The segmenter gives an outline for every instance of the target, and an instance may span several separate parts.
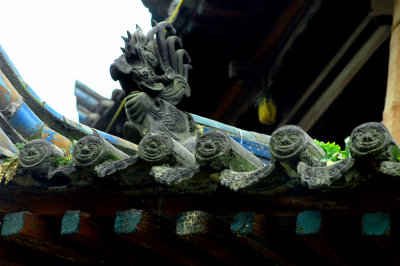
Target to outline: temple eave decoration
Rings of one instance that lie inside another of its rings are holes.
[[[128,264],[213,265],[218,264],[247,265],[253,261],[277,265],[305,265],[304,254],[318,255],[335,265],[340,258],[328,242],[334,234],[342,235],[345,241],[332,241],[346,251],[350,250],[358,265],[360,255],[353,255],[352,245],[369,241],[378,247],[381,240],[396,234],[399,206],[400,148],[383,123],[371,122],[360,124],[349,135],[345,154],[331,154],[298,125],[279,126],[270,136],[240,129],[180,110],[177,105],[192,93],[189,84],[190,58],[171,23],[155,23],[147,35],[137,26],[133,33],[127,32],[121,54],[110,67],[110,76],[121,84],[122,90],[115,90],[111,99],[105,99],[77,80],[75,87],[80,123],[69,120],[42,101],[23,79],[0,46],[0,211],[2,215],[0,235],[0,262],[24,260],[21,255],[9,258],[8,250],[36,258],[45,257],[44,261],[53,266],[66,263],[124,265]],[[121,122],[114,119],[123,108],[125,117]],[[118,137],[109,133],[112,127],[117,128]],[[25,260],[22,264],[33,264]],[[367,240],[360,240],[359,234]]]
[[[48,107],[36,104],[41,101],[31,88],[24,82],[2,49],[1,89],[4,94],[0,103],[2,111],[0,115],[2,134],[0,152],[4,162],[1,166],[2,185],[7,187],[70,188],[115,184],[129,189],[146,185],[168,191],[217,191],[223,188],[243,194],[277,195],[341,189],[345,190],[376,182],[370,175],[388,179],[400,176],[399,147],[383,124],[375,122],[365,123],[354,129],[351,134],[349,144],[350,156],[329,164],[324,160],[326,153],[311,137],[298,126],[282,126],[269,136],[240,130],[181,111],[175,106],[185,97],[191,96],[188,81],[191,60],[170,23],[156,23],[146,36],[138,26],[133,34],[128,31],[127,37],[123,37],[125,47],[121,49],[123,53],[111,66],[110,71],[112,78],[119,81],[123,90],[115,94],[126,95],[125,106],[127,120],[123,128],[124,140],[66,119]],[[77,81],[75,93],[79,102],[84,103],[81,111],[101,107],[104,112],[115,109],[113,101],[104,99],[82,83]],[[55,129],[48,127],[46,121],[57,120],[51,124]],[[94,125],[100,120],[93,120],[85,121]],[[259,136],[251,141],[248,136]]]

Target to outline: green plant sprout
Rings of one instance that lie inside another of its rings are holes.
[[[313,140],[325,151],[325,155],[320,161],[329,163],[328,164],[332,163],[337,162],[345,158],[350,157],[350,153],[348,143],[351,137],[347,137],[345,140],[345,150],[341,150],[340,146],[334,142],[330,143],[331,142],[326,142],[319,141],[315,139]]]

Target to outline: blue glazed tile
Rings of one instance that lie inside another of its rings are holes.
[[[367,213],[363,215],[362,220],[362,233],[368,236],[381,236],[387,234],[389,234],[391,226],[391,220],[390,215],[391,214],[387,213],[377,212],[379,213]]]
[[[9,121],[10,125],[19,133],[24,137],[27,138],[39,131],[43,126],[43,122],[36,116],[28,106],[27,106],[25,102],[14,114],[12,118]]]
[[[84,102],[88,104],[93,108],[95,108],[99,103],[100,102],[96,99],[85,93],[81,90],[77,89],[75,89],[75,96],[81,98],[82,100],[82,102]]]
[[[74,210],[76,211],[69,211],[65,212],[63,218],[62,217],[61,230],[61,235],[70,235],[78,233],[80,228],[79,226],[80,224],[80,216],[81,212],[78,210]]]
[[[127,234],[136,232],[138,228],[138,224],[139,224],[142,218],[142,211],[134,209],[123,211],[118,211],[115,220],[114,228],[114,232],[118,234]]]
[[[245,213],[241,212],[236,214],[232,223],[231,224],[231,231],[236,234],[240,234],[243,235],[251,233],[253,229],[254,217],[254,212],[249,212]]]
[[[3,225],[1,231],[1,236],[11,236],[19,233],[22,229],[24,225],[24,215],[28,212],[17,212],[15,213],[10,213],[5,215],[3,221]]]
[[[305,211],[303,212],[302,212],[297,215],[296,230],[296,234],[300,235],[304,235],[315,234],[319,233],[321,226],[322,219],[321,214],[319,211]]]

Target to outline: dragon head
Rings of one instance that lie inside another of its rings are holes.
[[[182,49],[182,42],[175,34],[174,28],[167,21],[156,24],[146,36],[138,25],[135,32],[132,35],[128,30],[127,37],[122,37],[125,43],[125,47],[121,49],[123,53],[111,66],[110,70],[112,78],[119,81],[124,91],[128,94],[134,91],[143,91],[150,95],[159,97],[173,104],[177,104],[184,96],[190,96],[190,88],[187,82],[188,72],[191,68],[190,63],[190,58],[186,50]]]

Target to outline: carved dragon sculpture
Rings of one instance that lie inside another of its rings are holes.
[[[185,142],[193,136],[196,130],[194,126],[190,115],[177,109],[175,105],[179,103],[184,96],[190,96],[190,88],[187,81],[188,73],[191,68],[189,54],[182,47],[182,42],[175,34],[174,28],[167,21],[156,24],[145,36],[139,25],[132,35],[128,30],[127,37],[122,37],[126,45],[122,49],[123,53],[111,66],[110,70],[112,78],[119,81],[127,95],[125,107],[128,119],[124,127],[125,138],[137,143],[145,136],[150,133],[163,132],[185,146]]]

